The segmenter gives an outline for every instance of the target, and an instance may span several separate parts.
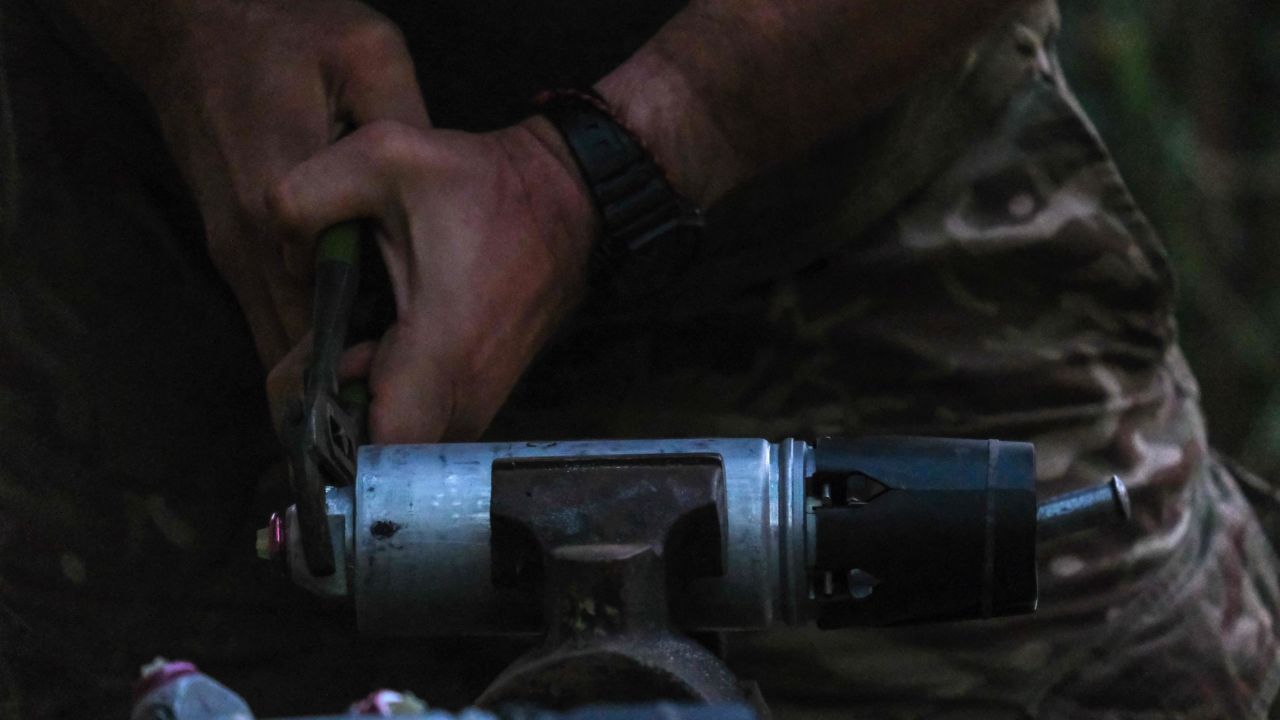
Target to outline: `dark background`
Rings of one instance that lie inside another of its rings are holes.
[[[1179,280],[1179,317],[1183,347],[1200,381],[1212,443],[1275,484],[1280,477],[1280,256],[1276,242],[1280,237],[1280,2],[1267,0],[1068,0],[1062,3],[1064,29],[1061,50],[1067,77],[1113,152],[1134,193],[1169,248]]]

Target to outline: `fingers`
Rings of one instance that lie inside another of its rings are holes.
[[[361,128],[299,165],[268,194],[268,205],[284,237],[296,239],[285,247],[287,262],[294,267],[311,267],[314,239],[329,226],[355,218],[377,219],[381,233],[400,239],[409,237],[401,201],[402,178],[411,170],[420,176],[428,165],[419,130],[399,123],[381,121]],[[340,380],[369,378],[372,401],[369,421],[372,440],[379,443],[436,441],[441,437],[451,412],[450,391],[439,386],[442,373],[436,371],[420,337],[409,337],[405,327],[397,324],[379,346],[368,342],[346,350],[339,366]],[[389,246],[403,251],[407,242],[382,242],[393,287],[398,291],[398,310],[404,307],[401,296],[407,286],[408,263],[397,252],[385,253]],[[296,242],[303,237],[313,242]]]
[[[338,374],[341,383],[362,379],[368,384],[371,395],[371,405],[368,418],[370,441],[379,444],[398,444],[432,442],[439,441],[446,432],[456,434],[449,426],[454,413],[453,394],[438,366],[430,360],[432,353],[403,326],[395,326],[387,333],[381,344],[371,341],[364,342],[347,349],[340,360]]]
[[[339,382],[344,383],[357,380],[367,380],[371,372],[377,349],[377,343],[373,341],[365,341],[346,349],[339,361],[337,372]]]
[[[379,122],[364,127],[324,149],[299,165],[268,191],[267,202],[270,214],[285,240],[284,254],[287,271],[305,277],[313,264],[315,238],[325,229],[339,222],[360,218],[378,218],[386,231],[396,233],[395,220],[399,217],[396,192],[400,174],[418,152],[419,142],[414,135],[417,131],[399,123]]]
[[[388,21],[364,23],[343,37],[339,63],[335,73],[338,110],[358,126],[384,120],[397,122],[419,129],[429,129],[430,122],[416,77],[412,59],[399,29]]]
[[[307,331],[298,342],[271,367],[266,380],[266,389],[273,425],[278,432],[283,425],[284,414],[290,402],[298,400],[304,393],[304,380],[313,350],[313,334]],[[338,379],[341,384],[351,381],[368,380],[377,348],[376,342],[362,342],[345,350],[339,362]]]
[[[357,135],[362,128],[383,123],[421,130],[430,128],[431,124],[416,77],[412,59],[400,31],[393,23],[375,14],[348,23],[329,54],[323,60],[328,92],[334,103],[335,119],[343,123],[334,127],[355,127]],[[309,227],[287,238],[285,253],[285,270],[296,277],[309,278],[317,228]],[[276,188],[267,188],[268,206],[273,207]],[[340,145],[344,139],[335,137],[334,141]],[[359,216],[351,215],[338,220],[352,219]],[[286,217],[286,230],[290,219]]]
[[[382,444],[436,442],[442,437],[453,411],[453,395],[435,355],[424,351],[424,344],[419,338],[409,337],[403,324],[392,328],[382,342],[371,368],[370,387],[372,398],[369,416],[369,434],[372,442]]]

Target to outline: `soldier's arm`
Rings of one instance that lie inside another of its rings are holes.
[[[584,183],[558,134],[547,120],[535,116],[515,126],[483,135],[411,128],[390,122],[362,127],[300,165],[273,191],[273,206],[297,256],[309,257],[308,243],[326,226],[351,217],[374,218],[383,234],[383,252],[396,292],[397,320],[382,341],[352,349],[344,366],[348,377],[366,377],[374,396],[369,415],[372,438],[381,443],[473,438],[487,426],[536,352],[584,294],[588,252],[599,229]],[[908,82],[971,41],[1015,0],[695,0],[597,88],[667,169],[676,188],[705,207],[748,178],[889,102]],[[286,362],[272,377],[281,395],[298,374]]]
[[[635,55],[597,85],[627,127],[643,139],[679,191],[705,207],[763,169],[796,154],[861,117],[882,108],[916,77],[968,46],[1019,0],[834,0],[694,0]]]

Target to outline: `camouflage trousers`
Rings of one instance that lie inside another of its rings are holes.
[[[1034,617],[982,624],[823,633],[793,630],[731,640],[729,657],[739,672],[757,680],[780,718],[1263,718],[1280,685],[1280,602],[1274,557],[1233,477],[1208,449],[1194,382],[1177,349],[1169,262],[1061,77],[1053,49],[1058,21],[1052,2],[1021,10],[966,55],[929,76],[885,112],[741,190],[712,211],[709,249],[672,306],[659,315],[588,307],[541,356],[489,431],[493,439],[628,436],[797,436],[897,432],[1033,440],[1044,494],[1056,494],[1119,473],[1132,489],[1136,519],[1130,526],[1044,548],[1041,611]],[[253,530],[285,497],[258,366],[243,318],[203,252],[198,212],[166,156],[144,102],[71,29],[15,0],[0,19],[0,243],[0,717],[121,717],[137,666],[159,654],[190,658],[243,694],[263,716],[336,710],[375,686],[409,688],[438,705],[463,705],[521,648],[516,644],[467,641],[367,641],[356,638],[350,613],[305,598],[253,557]]]

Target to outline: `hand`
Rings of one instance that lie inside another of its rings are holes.
[[[242,305],[264,363],[271,368],[303,336],[310,324],[310,282],[306,273],[289,275],[284,272],[281,238],[273,229],[266,207],[266,192],[298,164],[331,143],[348,128],[387,119],[422,130],[430,126],[409,55],[395,26],[363,5],[345,0],[315,0],[303,4],[284,0],[214,0],[191,12],[166,68],[143,83],[159,115],[170,148],[194,192],[204,220],[210,254]]]
[[[397,320],[381,341],[351,348],[343,359],[342,379],[367,378],[372,396],[369,419],[371,439],[378,444],[472,439],[485,429],[534,355],[582,295],[596,220],[580,178],[559,136],[546,120],[536,118],[511,128],[486,134],[420,129],[388,121],[365,126],[296,167],[269,195],[279,230],[290,238],[290,267],[310,264],[316,236],[329,225],[358,217],[374,220],[395,296]],[[299,368],[308,348],[305,342],[271,373],[268,392],[277,399],[298,387]]]

